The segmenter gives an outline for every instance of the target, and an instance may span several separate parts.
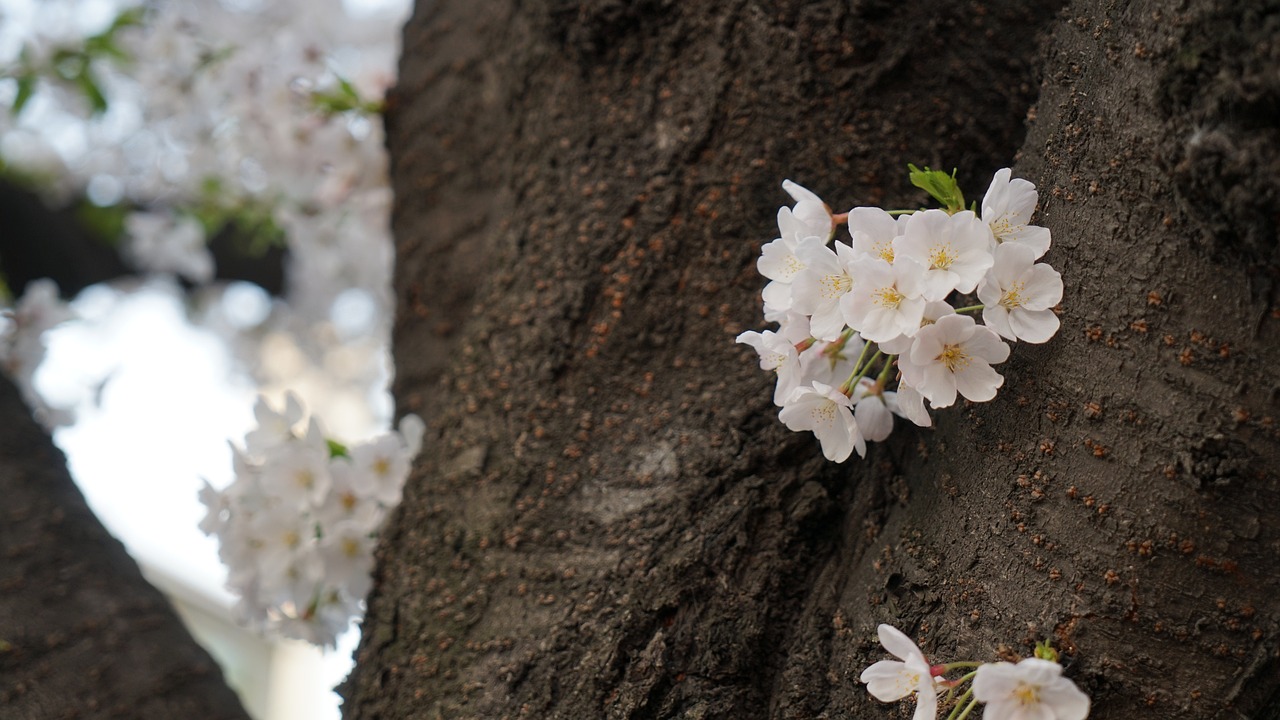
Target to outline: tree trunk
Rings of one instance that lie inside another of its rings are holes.
[[[0,716],[24,720],[56,720],[64,718],[131,718],[165,720],[184,717],[229,719],[248,718],[234,693],[225,685],[214,661],[191,638],[162,595],[149,585],[121,546],[96,520],[68,475],[63,458],[27,411],[15,387],[0,377],[0,414],[10,419],[0,437],[0,496],[4,497],[0,545]]]
[[[877,622],[911,633],[934,660],[1013,658],[1048,637],[1065,653],[1069,675],[1094,698],[1093,718],[1280,717],[1279,435],[1274,424],[1280,344],[1275,301],[1280,82],[1275,70],[1280,10],[1240,0],[1189,0],[1176,8],[1079,0],[1060,14],[1057,2],[793,3],[449,0],[422,3],[407,29],[401,84],[388,109],[398,233],[397,397],[430,420],[429,445],[384,542],[356,670],[346,686],[348,718],[791,718],[906,717],[910,706],[880,707],[856,681],[861,669],[885,655],[873,639]],[[937,413],[934,432],[901,426],[863,462],[827,464],[812,438],[784,430],[751,351],[731,342],[740,330],[761,327],[755,257],[769,238],[784,176],[839,204],[917,205],[902,176],[905,162],[958,168],[971,196],[1017,155],[1016,172],[1042,187],[1041,221],[1055,232],[1050,260],[1067,279],[1060,336],[1045,346],[1017,346],[996,401]],[[0,445],[6,511],[0,589],[0,698],[6,717],[242,717],[214,670],[86,511],[35,426],[14,422]],[[16,418],[17,393],[2,384],[0,406]]]
[[[1069,674],[1094,700],[1093,718],[1276,716],[1280,514],[1275,406],[1280,346],[1270,288],[1276,265],[1277,16],[1245,2],[1194,0],[1178,8],[1081,0],[1059,15],[1056,3],[595,2],[422,2],[405,31],[405,56],[387,120],[395,186],[399,311],[394,337],[399,401],[429,419],[428,443],[381,553],[356,671],[345,688],[348,718],[799,718],[906,717],[870,699],[856,677],[883,654],[874,627],[888,622],[917,637],[931,659],[1024,657],[1044,637],[1064,652]],[[996,401],[936,413],[936,432],[901,426],[863,462],[825,463],[812,437],[783,429],[751,350],[732,344],[738,331],[762,327],[755,262],[789,176],[839,206],[911,207],[921,201],[904,180],[906,162],[958,168],[972,198],[1020,146],[1015,173],[1041,186],[1041,218],[1056,238],[1049,259],[1066,278],[1062,332],[1046,346],[1017,345]]]

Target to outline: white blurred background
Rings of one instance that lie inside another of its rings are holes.
[[[387,223],[389,201],[380,118],[358,107],[318,112],[316,98],[377,100],[391,83],[409,0],[201,0],[141,3],[124,0],[0,0],[0,108],[12,108],[24,93],[24,73],[43,62],[48,66],[19,112],[0,111],[0,174],[39,192],[52,207],[78,202],[148,219],[126,227],[118,242],[139,271],[132,277],[80,291],[67,308],[73,317],[43,334],[43,352],[8,357],[6,370],[66,423],[50,428],[89,504],[175,606],[197,638],[217,659],[253,717],[263,720],[338,718],[338,698],[330,690],[348,673],[358,629],[345,633],[334,650],[255,634],[237,625],[215,541],[196,528],[205,511],[196,499],[203,480],[220,489],[233,480],[229,441],[238,442],[254,426],[253,403],[261,392],[279,406],[286,390],[298,394],[332,436],[354,442],[387,430],[391,415],[389,346],[391,245]],[[222,221],[251,217],[269,217],[271,240],[288,248],[285,290],[276,298],[251,283],[214,281],[200,232],[195,242],[182,224],[198,217],[207,235]],[[125,60],[94,61],[93,80],[109,104],[97,109],[82,87],[57,76],[58,48],[81,47],[133,7],[142,22],[117,34]]]

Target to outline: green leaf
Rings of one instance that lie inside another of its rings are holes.
[[[121,29],[134,26],[142,26],[145,14],[145,6],[136,6],[124,10],[116,17],[112,24],[104,34],[113,35]]]
[[[91,105],[94,114],[100,114],[105,112],[108,108],[108,102],[97,83],[90,74],[86,71],[79,76],[76,80],[77,84],[84,93]]]
[[[17,92],[11,110],[12,115],[17,116],[29,101],[33,95],[36,87],[36,75],[29,71],[16,78],[17,84]]]
[[[84,52],[66,49],[59,49],[51,55],[51,66],[57,77],[65,81],[75,81],[86,72],[89,62],[88,56]]]
[[[123,10],[105,31],[85,39],[85,53],[89,58],[109,57],[121,62],[126,62],[132,59],[117,43],[118,34],[122,29],[143,25],[145,10],[141,7],[135,7]]]
[[[926,191],[935,199],[951,214],[965,209],[965,203],[963,195],[955,179],[956,169],[949,175],[942,171],[932,170],[927,166],[922,170],[912,164],[908,164],[910,181],[914,186]]]
[[[341,76],[337,76],[337,88],[325,91],[315,91],[311,93],[311,99],[315,108],[326,115],[333,115],[352,111],[365,114],[376,114],[382,112],[382,102],[362,99],[353,84]]]
[[[1034,657],[1053,662],[1059,662],[1059,655],[1056,650],[1052,647],[1050,641],[1047,639],[1037,643],[1034,650]]]
[[[349,452],[346,446],[332,439],[326,439],[331,458],[334,457],[349,457]]]
[[[86,53],[91,57],[109,57],[121,62],[130,60],[129,55],[115,43],[115,39],[106,35],[87,39],[85,47]]]
[[[105,206],[97,206],[85,199],[77,205],[74,210],[77,220],[85,227],[89,229],[108,247],[118,247],[120,240],[124,233],[126,217],[134,210],[123,204]]]

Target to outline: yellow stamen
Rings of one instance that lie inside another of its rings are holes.
[[[341,543],[343,553],[350,558],[355,558],[361,554],[360,545],[355,539],[349,538],[344,538]]]
[[[970,357],[960,345],[946,345],[940,355],[935,359],[943,363],[949,371],[954,372],[967,366],[970,362]]]
[[[828,401],[814,406],[812,411],[814,416],[815,422],[820,425],[824,425],[834,422],[836,411],[836,403]]]
[[[949,269],[950,265],[958,258],[958,254],[954,250],[948,242],[946,244],[935,246],[930,250],[929,258],[931,264],[930,269]]]
[[[1008,310],[1011,310],[1022,306],[1024,302],[1022,295],[1024,287],[1024,283],[1020,281],[1013,284],[1014,285],[1004,292],[998,304]]]
[[[905,297],[892,286],[886,286],[875,291],[874,296],[874,300],[879,306],[890,309],[897,309]]]
[[[1022,706],[1038,705],[1040,702],[1039,686],[1035,686],[1026,684],[1020,684],[1013,694]]]
[[[1015,225],[1007,215],[1002,215],[1002,216],[989,224],[993,234],[1001,243],[1010,236],[1021,230],[1026,226],[1022,224]]]
[[[823,297],[827,299],[836,299],[847,293],[852,288],[852,279],[847,273],[842,273],[838,275],[827,275],[822,278],[820,282]]]

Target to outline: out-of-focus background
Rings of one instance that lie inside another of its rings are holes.
[[[182,2],[110,0],[0,0],[0,193],[21,209],[67,221],[40,238],[24,236],[0,215],[3,243],[42,247],[61,298],[5,266],[4,365],[67,457],[71,472],[102,521],[124,544],[220,664],[255,719],[339,718],[333,687],[349,671],[357,624],[328,649],[243,626],[215,541],[197,528],[207,509],[196,499],[204,483],[223,489],[234,480],[231,448],[256,426],[254,402],[261,393],[277,408],[292,391],[331,437],[354,443],[387,432],[391,418],[389,351],[391,244],[387,225],[390,200],[378,105],[393,76],[408,0],[191,0]],[[121,262],[119,270],[96,265],[87,280],[72,267],[104,250]]]

